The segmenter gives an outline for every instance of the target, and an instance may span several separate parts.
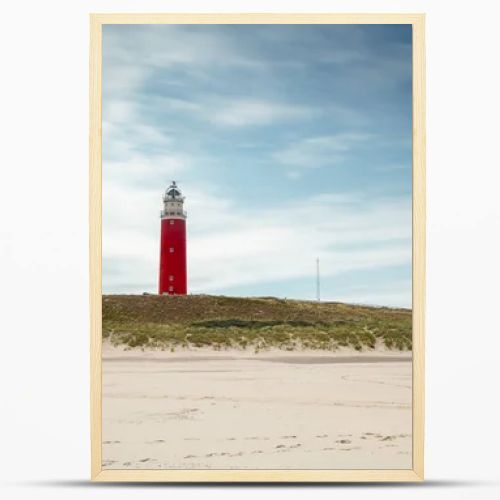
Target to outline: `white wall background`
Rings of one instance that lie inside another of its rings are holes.
[[[498,472],[500,441],[500,403],[497,388],[500,381],[500,293],[500,200],[499,127],[498,2],[482,0],[449,2],[388,0],[368,1],[286,1],[286,12],[369,12],[427,12],[428,128],[428,250],[426,474],[429,483],[417,486],[347,486],[304,488],[267,487],[241,489],[87,485],[89,470],[88,241],[87,213],[88,57],[88,12],[285,11],[285,4],[271,0],[231,1],[116,1],[46,0],[42,2],[17,0],[2,5],[0,105],[1,140],[0,159],[0,347],[1,418],[0,469],[6,498],[157,498],[173,495],[177,498],[250,498],[263,494],[279,498],[319,497],[370,498],[499,498],[500,484],[493,481]]]

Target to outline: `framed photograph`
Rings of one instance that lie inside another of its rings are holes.
[[[425,164],[424,14],[91,14],[90,23],[90,233],[91,385],[91,478],[97,481],[256,482],[423,481],[424,413]]]

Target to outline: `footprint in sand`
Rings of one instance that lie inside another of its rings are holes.
[[[365,439],[370,438],[377,438],[379,439],[383,437],[381,434],[370,432],[365,432],[367,433],[363,433],[363,437],[364,435]]]
[[[302,444],[298,443],[297,444],[289,446],[286,446],[282,444],[276,446],[275,448],[276,448],[278,452],[288,452],[292,450],[302,446]]]
[[[316,435],[316,438],[327,438],[328,436],[328,434],[324,434],[320,435]]]
[[[395,439],[396,439],[397,436],[389,435],[384,437],[380,440],[383,441],[391,441]]]
[[[226,456],[230,454],[225,452],[216,453],[218,452],[214,452],[206,455],[204,456],[207,457],[224,456]]]
[[[350,444],[351,442],[351,440],[345,439],[339,439],[341,440],[337,440],[336,443],[343,444]]]
[[[295,439],[298,437],[295,435],[284,435],[286,436],[281,436],[280,439]]]

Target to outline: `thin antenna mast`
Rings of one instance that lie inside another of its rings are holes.
[[[316,261],[316,290],[317,300],[320,301],[320,267],[319,258],[317,258]]]

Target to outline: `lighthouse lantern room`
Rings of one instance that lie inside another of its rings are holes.
[[[178,295],[185,295],[187,292],[187,270],[186,247],[186,221],[187,215],[183,208],[184,198],[175,181],[173,181],[166,191],[163,197],[163,209],[161,212],[161,232],[160,255],[159,284],[159,294]]]

